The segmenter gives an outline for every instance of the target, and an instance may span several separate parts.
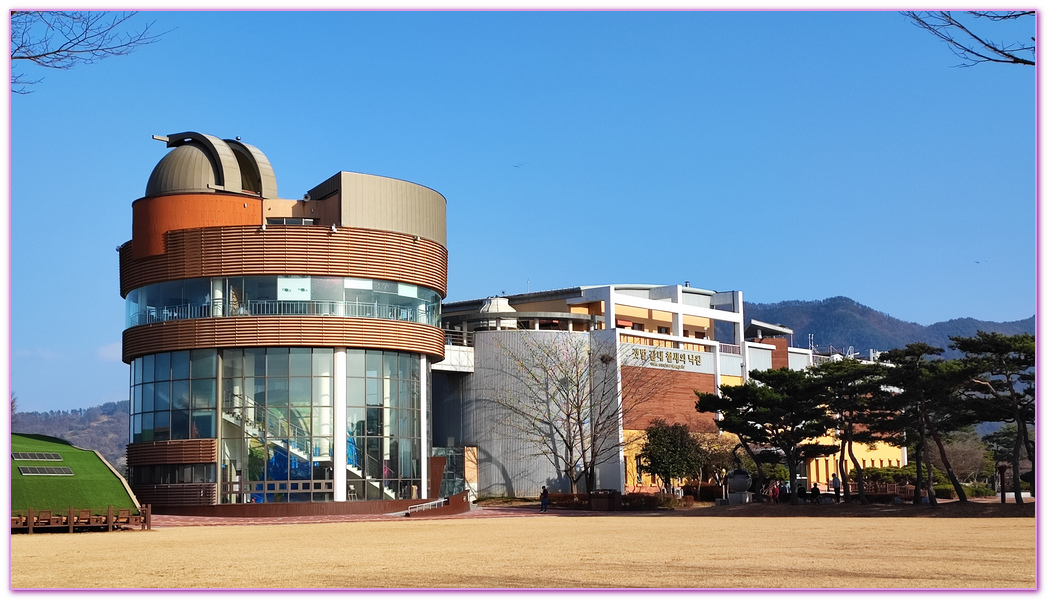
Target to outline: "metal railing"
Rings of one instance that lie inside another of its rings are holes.
[[[720,343],[720,352],[724,354],[742,355],[742,349],[740,345]]]
[[[407,510],[407,516],[409,516],[415,512],[417,512],[439,508],[446,505],[446,499],[441,498],[441,499],[425,503],[410,506]]]
[[[445,338],[445,345],[449,346],[474,347],[474,333],[472,332],[452,330],[444,330]]]
[[[220,301],[198,305],[187,304],[144,308],[127,316],[127,327],[153,323],[198,318],[256,316],[329,316],[382,319],[415,322],[439,326],[439,310],[419,310],[415,307],[373,302],[302,300],[294,301],[270,301],[266,300],[224,304]]]

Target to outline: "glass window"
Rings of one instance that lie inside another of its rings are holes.
[[[311,352],[310,348],[289,348],[289,376],[310,376],[312,363]]]
[[[191,370],[191,375],[193,379],[206,378],[210,377],[212,378],[216,376],[216,350],[212,349],[204,349],[200,350],[193,350],[190,352]]]
[[[292,377],[289,381],[289,396],[290,404],[295,405],[302,405],[309,406],[312,402],[312,392],[311,388],[312,378],[308,377]]]
[[[170,407],[171,385],[169,381],[163,380],[159,380],[153,385],[154,395],[154,410],[159,411],[167,411]]]
[[[132,400],[132,408],[131,413],[134,414],[140,413],[142,409],[142,402],[141,398],[142,392],[142,385],[137,385],[133,387]]]
[[[192,413],[192,426],[190,434],[192,438],[215,438],[215,410],[194,410]]]
[[[154,421],[153,425],[154,431],[154,440],[161,441],[170,439],[170,413],[165,411],[154,413]]]
[[[398,377],[398,353],[392,352],[383,352],[383,369],[382,376],[386,378],[394,377]]]
[[[155,361],[153,355],[148,355],[143,357],[143,382],[147,383],[154,381],[154,365]]]
[[[154,377],[155,381],[167,381],[171,379],[171,372],[170,353],[160,353],[155,355]]]
[[[332,379],[329,377],[314,377],[312,381],[312,404],[315,406],[332,406],[332,389],[331,391]]]
[[[171,394],[171,406],[175,409],[188,409],[190,396],[189,389],[189,380],[172,381]]]
[[[347,428],[349,436],[361,436],[365,434],[365,409],[362,407],[356,407],[352,406],[347,408]]]
[[[180,379],[188,379],[190,375],[190,370],[189,351],[176,351],[171,353],[171,364],[172,374],[171,379],[175,380]]]
[[[328,377],[332,375],[333,371],[333,348],[314,348],[312,352],[312,374],[315,376],[323,376]]]
[[[310,434],[311,420],[311,410],[308,405],[303,407],[294,407],[290,408],[289,429],[294,436],[306,436]],[[308,452],[308,443],[302,447],[304,452]]]
[[[267,377],[287,377],[289,374],[289,348],[269,348],[266,353],[267,356],[266,373]]]
[[[196,310],[190,310],[189,317],[209,316],[209,311],[205,314],[201,314],[200,307],[209,307],[210,303],[210,279],[206,278],[197,278],[184,281],[184,285],[182,303]]]
[[[267,384],[266,390],[265,405],[272,407],[286,407],[288,404],[289,382],[287,377],[270,377],[266,379]]]
[[[142,413],[142,441],[145,442],[153,441],[153,435],[154,413],[150,412]]]
[[[382,416],[383,410],[379,408],[370,408],[366,408],[367,418],[366,435],[371,436],[382,435]]]
[[[344,286],[342,278],[322,277],[313,277],[311,287],[311,297],[313,300],[330,301],[342,301],[344,296]]]
[[[347,381],[347,406],[363,406],[366,404],[365,399],[365,379],[358,377],[350,377]]]
[[[154,383],[147,383],[142,385],[142,412],[154,411]]]
[[[365,353],[365,375],[368,377],[379,377],[381,373],[382,361],[382,351],[368,350]]]
[[[222,361],[223,377],[230,378],[236,378],[244,376],[244,351],[241,349],[224,349],[221,351]]]
[[[314,435],[329,436],[333,434],[332,416],[332,409],[328,407],[312,407],[312,432]]]
[[[246,377],[259,376],[264,376],[265,372],[265,355],[266,353],[264,348],[248,348],[243,350],[243,372]]]
[[[189,411],[185,410],[175,410],[171,412],[171,439],[189,439]]]
[[[364,362],[365,351],[360,349],[346,349],[347,371],[347,375],[360,377],[364,375]]]
[[[204,379],[200,380],[194,379],[191,383],[191,390],[192,408],[214,408],[216,405],[216,397],[215,380],[211,379]]]
[[[412,371],[411,362],[413,357],[407,353],[398,353],[399,357],[399,374],[396,376],[402,379],[410,379]]]
[[[381,405],[382,399],[379,389],[382,380],[369,378],[365,380],[366,382],[366,405],[375,406]]]

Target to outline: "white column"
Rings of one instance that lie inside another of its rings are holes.
[[[613,286],[606,287],[607,293],[605,300],[606,305],[604,310],[605,326],[606,329],[616,329],[616,324],[615,307],[614,302],[615,302]]]
[[[211,311],[211,316],[216,317],[223,316],[223,288],[224,278],[213,278],[211,285],[211,300],[212,304]]]
[[[334,349],[333,381],[332,390],[334,448],[333,453],[333,474],[334,502],[346,502],[347,494],[347,458],[346,454],[347,440],[346,410],[347,400],[347,387],[346,383],[347,369],[347,359],[346,348],[340,347]]]
[[[429,476],[428,461],[430,454],[430,441],[428,435],[428,410],[431,403],[428,392],[429,367],[427,356],[423,354],[419,357],[420,363],[420,443],[421,481],[422,485],[421,494],[421,499],[427,499],[429,491]]]
[[[720,395],[721,375],[721,355],[719,343],[713,343],[714,363],[714,380],[715,392],[718,396]]]
[[[742,291],[735,291],[735,307],[739,317],[739,321],[734,325],[735,333],[735,338],[734,343],[740,345],[744,344],[744,309],[743,304]]]

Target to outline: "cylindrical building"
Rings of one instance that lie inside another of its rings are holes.
[[[143,197],[133,203],[132,239],[119,247],[121,295],[127,300],[122,359],[131,366],[131,441],[127,449],[130,485],[141,502],[167,507],[220,504],[425,499],[430,490],[429,365],[443,358],[444,337],[440,327],[440,307],[447,283],[446,199],[429,188],[396,179],[341,172],[312,189],[300,200],[278,199],[274,171],[263,153],[248,144],[187,131],[162,138],[172,150],[154,167]]]

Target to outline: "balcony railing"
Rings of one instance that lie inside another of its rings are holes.
[[[449,330],[444,330],[445,336],[445,346],[451,346],[474,347],[474,333],[472,332]]]
[[[323,316],[369,318],[415,322],[439,326],[439,314],[437,310],[419,310],[415,307],[399,305],[342,301],[299,300],[295,301],[252,301],[235,304],[218,302],[199,305],[181,305],[146,308],[128,315],[127,327],[153,323],[187,319],[217,317],[267,316],[295,315],[300,316]]]

